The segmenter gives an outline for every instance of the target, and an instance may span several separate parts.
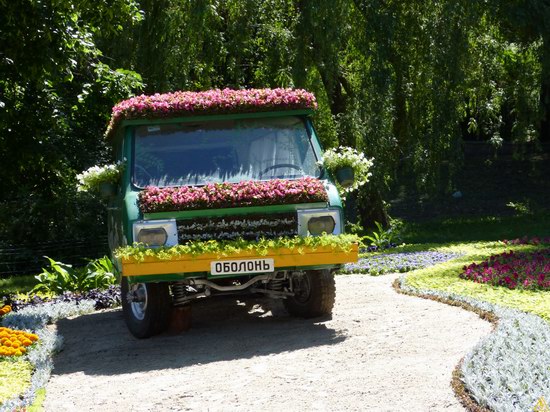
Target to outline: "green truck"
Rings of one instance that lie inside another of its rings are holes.
[[[316,107],[315,97],[306,91],[290,89],[264,89],[232,90],[227,89],[202,92],[179,92],[136,97],[115,105],[107,136],[118,161],[124,164],[118,184],[102,188],[108,199],[109,244],[122,274],[121,284],[124,318],[131,333],[138,338],[145,338],[163,332],[173,308],[189,305],[193,300],[222,295],[262,294],[275,299],[283,299],[289,314],[306,318],[327,315],[332,312],[335,296],[334,273],[343,263],[357,261],[358,249],[355,238],[344,234],[342,203],[332,177],[320,164],[322,150],[310,117]],[[344,186],[353,182],[344,169],[338,181]]]

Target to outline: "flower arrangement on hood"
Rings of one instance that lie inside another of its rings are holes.
[[[137,96],[121,102],[113,107],[111,120],[106,131],[106,137],[110,138],[117,125],[124,119],[179,117],[202,114],[217,114],[281,110],[308,109],[317,109],[317,104],[314,95],[302,89],[276,88],[278,89],[249,89],[245,90],[219,89],[200,92],[178,91],[171,93]]]
[[[138,202],[140,210],[144,213],[148,213],[213,208],[224,208],[256,206],[324,202],[329,200],[323,182],[310,176],[295,180],[274,179],[267,181],[244,181],[237,183],[214,183],[199,187],[191,186],[161,188],[151,186],[139,193]]]

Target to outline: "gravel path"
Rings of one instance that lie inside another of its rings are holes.
[[[463,411],[450,386],[452,370],[466,352],[491,330],[491,325],[469,312],[428,300],[397,294],[390,285],[397,275],[374,277],[362,275],[337,276],[337,300],[332,320],[314,322],[287,317],[277,303],[270,312],[267,301],[258,299],[244,303],[228,298],[198,302],[193,308],[193,327],[189,332],[176,336],[163,335],[147,340],[136,340],[127,332],[120,310],[94,314],[59,321],[56,327],[65,340],[64,350],[54,358],[55,368],[47,388],[45,411],[176,411],[189,410],[302,411],[306,410],[415,411]]]

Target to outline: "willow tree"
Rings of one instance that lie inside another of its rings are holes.
[[[448,192],[453,189],[453,177],[460,168],[463,135],[499,142],[504,139],[528,140],[544,129],[533,126],[540,122],[539,97],[534,99],[533,90],[540,90],[540,101],[546,102],[548,69],[545,44],[548,34],[544,27],[548,1],[476,2],[465,0],[414,0],[407,2],[395,0],[168,0],[141,0],[139,5],[145,19],[136,27],[128,27],[115,38],[99,34],[100,49],[117,65],[135,70],[143,76],[147,92],[161,92],[179,89],[200,90],[216,87],[305,87],[315,92],[321,105],[315,120],[325,147],[343,144],[357,147],[376,159],[374,180],[358,197],[366,223],[385,219],[383,198],[400,173],[414,176],[421,192]],[[535,29],[530,28],[529,21],[535,22]]]

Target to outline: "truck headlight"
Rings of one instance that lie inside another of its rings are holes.
[[[310,209],[308,210],[298,210],[298,233],[302,236],[318,236],[324,233],[337,235],[342,233],[341,224],[340,211],[337,209]]]
[[[168,246],[173,246],[178,244],[178,239],[176,221],[175,219],[166,219],[162,220],[142,221],[135,222],[133,226],[133,238],[135,242],[146,244],[151,247]]]
[[[165,228],[144,228],[139,230],[137,234],[137,242],[147,244],[151,246],[160,246],[165,244],[168,237]]]
[[[320,235],[324,232],[328,234],[332,234],[335,228],[335,222],[333,216],[327,216],[311,217],[308,222],[308,230],[311,235]]]

